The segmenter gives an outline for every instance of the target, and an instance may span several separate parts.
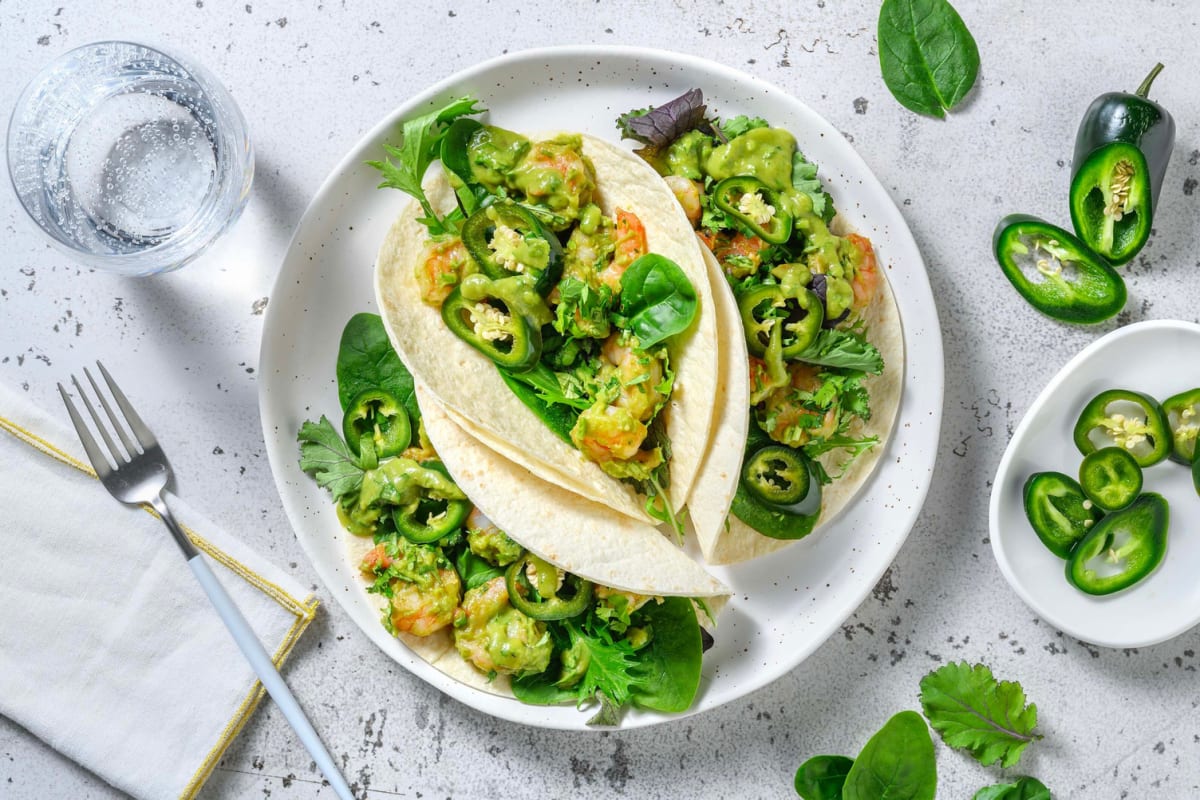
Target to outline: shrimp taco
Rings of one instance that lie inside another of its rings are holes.
[[[615,725],[627,705],[676,713],[689,708],[698,690],[703,641],[697,609],[712,610],[727,590],[650,525],[618,515],[515,466],[458,427],[427,389],[413,380],[391,350],[378,315],[359,314],[346,326],[338,359],[339,396],[344,410],[340,432],[326,417],[300,427],[301,468],[333,494],[349,558],[386,629],[437,669],[470,686],[535,704],[569,703],[598,706],[597,724]]]
[[[828,194],[790,132],[757,118],[709,119],[699,89],[657,108],[629,112],[617,121],[625,136],[645,145],[638,153],[661,173],[703,243],[717,300],[714,307],[720,330],[717,425],[688,504],[701,549],[709,563],[732,563],[768,553],[804,537],[844,509],[873,472],[898,412],[903,374],[903,337],[898,310],[869,239],[844,229]]]
[[[681,532],[679,512],[689,494],[711,434],[717,329],[703,258],[687,220],[658,176],[638,158],[608,143],[578,133],[533,137],[480,123],[469,100],[405,123],[403,147],[389,149],[390,158],[375,164],[385,176],[384,186],[400,187],[418,199],[396,222],[382,245],[376,265],[376,295],[390,338],[402,360],[461,429],[530,472],[641,522],[668,522]],[[430,142],[427,161],[402,171],[410,142]],[[426,165],[440,158],[441,167],[420,183]]]

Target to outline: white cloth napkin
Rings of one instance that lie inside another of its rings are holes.
[[[194,796],[264,694],[261,686],[191,573],[164,525],[145,509],[118,504],[95,479],[63,409],[39,410],[25,397],[0,384],[0,685],[0,712],[113,785],[139,798],[189,798]],[[238,543],[180,500],[171,507],[278,665],[284,660],[316,612],[317,601],[293,579]]]

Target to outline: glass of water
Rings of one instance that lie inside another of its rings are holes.
[[[128,42],[108,41],[86,45],[64,54],[39,74],[20,96],[10,122],[7,144],[10,178],[24,208],[56,245],[87,265],[128,275],[147,275],[176,269],[194,259],[236,220],[245,204],[253,175],[253,151],[244,119],[229,93],[207,70],[156,49]]]

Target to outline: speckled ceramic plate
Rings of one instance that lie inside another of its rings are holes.
[[[741,697],[781,676],[806,658],[853,612],[892,561],[917,517],[932,476],[942,409],[944,368],[939,327],[924,264],[902,216],[882,186],[841,134],[819,115],[778,87],[712,62],[678,54],[642,49],[585,47],[522,52],[482,64],[433,87],[395,109],[355,145],[322,186],[303,217],[279,273],[267,315],[261,357],[260,404],[269,456],[280,494],[296,533],[331,595],[380,648],[415,674],[465,703],[493,715],[538,726],[582,730],[589,715],[569,707],[537,707],[476,691],[433,669],[384,631],[339,543],[340,529],[328,498],[297,466],[296,432],[304,420],[338,412],[334,367],[341,329],[353,313],[374,309],[372,263],[387,229],[408,198],[398,191],[377,191],[378,174],[363,162],[380,156],[382,143],[392,138],[401,119],[451,97],[469,93],[481,99],[495,124],[520,130],[575,129],[615,141],[614,117],[628,109],[662,103],[695,86],[702,87],[711,112],[724,116],[746,113],[761,116],[794,132],[850,224],[871,238],[890,279],[901,312],[907,356],[904,394],[897,425],[875,476],[848,510],[829,527],[775,556],[713,572],[735,589],[733,599],[720,617],[716,645],[705,657],[702,691],[691,713],[697,713]],[[634,711],[625,717],[625,728],[680,718]]]
[[[1128,590],[1105,597],[1092,597],[1073,588],[1065,578],[1065,562],[1044,547],[1032,529],[1023,510],[1023,484],[1031,473],[1052,470],[1076,476],[1082,457],[1072,441],[1072,431],[1081,409],[1099,392],[1112,388],[1130,388],[1162,399],[1200,384],[1200,325],[1175,321],[1151,321],[1130,325],[1109,333],[1080,352],[1047,385],[1021,421],[998,467],[990,502],[990,540],[1000,570],[1019,596],[1042,618],[1071,636],[1094,644],[1117,648],[1148,646],[1172,638],[1200,623],[1200,582],[1195,578],[1200,559],[1200,504],[1188,469],[1168,460],[1145,470],[1143,491],[1162,493],[1171,507],[1167,555],[1155,573]]]

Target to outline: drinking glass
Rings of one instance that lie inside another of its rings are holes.
[[[87,265],[128,275],[147,275],[176,269],[195,258],[232,225],[245,205],[253,175],[253,151],[242,114],[225,88],[204,68],[151,47],[119,40],[88,44],[63,54],[35,77],[18,100],[9,125],[7,144],[9,174],[19,199],[31,217],[56,245]]]

